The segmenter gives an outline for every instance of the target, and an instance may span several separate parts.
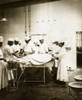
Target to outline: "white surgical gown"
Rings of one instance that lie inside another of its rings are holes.
[[[48,53],[48,45],[45,43],[41,44],[40,43],[39,52],[39,53],[44,54],[44,53]]]
[[[27,43],[29,44],[25,44],[24,49],[25,53],[28,54],[33,52],[33,50],[34,44],[31,42]]]
[[[6,45],[4,48],[4,53],[3,51],[4,55],[4,58],[8,61],[12,60],[13,56],[12,54],[13,52],[12,46]]]
[[[14,54],[16,52],[20,52],[20,45],[19,44],[15,45],[15,44],[12,46]]]
[[[68,66],[67,63],[68,62],[67,59],[66,50],[64,46],[63,46],[60,51],[58,57],[59,55],[59,60],[57,74],[57,80],[65,82],[69,81],[68,80],[67,67]]]
[[[0,60],[0,89],[3,88],[7,87],[8,83],[8,78],[7,75],[8,77],[7,72],[7,63],[2,60]],[[0,48],[0,58],[3,58],[3,54]]]
[[[4,58],[8,61],[12,61],[14,57],[12,54],[13,53],[13,49],[12,46],[7,45],[6,47],[5,45],[4,52]],[[8,80],[10,80],[14,79],[14,76],[12,70],[8,70]]]

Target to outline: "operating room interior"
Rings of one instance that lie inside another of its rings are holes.
[[[0,100],[33,100],[81,100],[82,98],[82,0],[30,0],[32,1],[26,0],[5,0],[7,1],[0,0]],[[3,17],[4,19],[1,18]]]

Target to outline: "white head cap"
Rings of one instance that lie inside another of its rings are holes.
[[[31,39],[28,35],[27,37],[26,35],[25,40],[27,40],[27,41]]]
[[[14,39],[13,38],[9,38],[8,41],[14,41]]]
[[[13,40],[18,41],[19,41],[19,38],[17,37]]]
[[[65,43],[65,39],[63,38],[61,38],[57,41],[60,43]]]
[[[3,38],[4,37],[0,36],[0,42],[3,42]]]
[[[43,36],[42,38],[41,36],[39,40],[44,40]]]

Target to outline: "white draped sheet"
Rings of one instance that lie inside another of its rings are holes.
[[[17,59],[17,63],[18,61],[20,63],[20,67],[29,67],[29,65],[30,63],[30,67],[48,67],[51,71],[52,69],[53,64],[52,57],[50,54],[32,54],[27,56],[26,56],[22,58]]]

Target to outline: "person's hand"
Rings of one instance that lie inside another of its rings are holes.
[[[17,51],[14,53],[18,53],[18,49]]]
[[[59,52],[54,53],[57,54],[59,54]]]

